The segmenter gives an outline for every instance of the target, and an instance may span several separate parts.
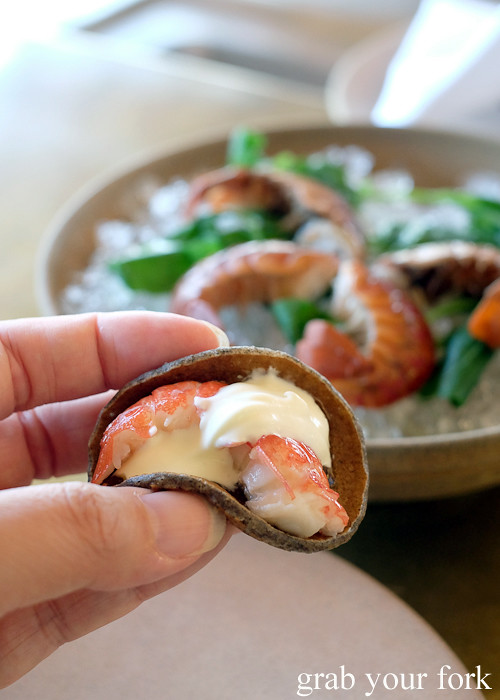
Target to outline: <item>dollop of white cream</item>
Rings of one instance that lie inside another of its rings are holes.
[[[273,434],[294,439],[303,443],[313,450],[324,466],[331,466],[331,458],[329,440],[329,426],[325,415],[309,393],[278,376],[274,371],[255,371],[248,380],[227,385],[220,389],[213,397],[197,397],[194,404],[202,411],[200,421],[201,443],[204,448],[219,448],[246,443],[254,444],[263,435]]]

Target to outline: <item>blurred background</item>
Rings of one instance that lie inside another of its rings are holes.
[[[22,0],[9,10],[0,30],[3,60],[7,59],[19,44],[27,39],[53,38],[64,33],[87,33],[121,46],[131,55],[147,55],[167,59],[171,53],[180,53],[247,69],[309,85],[323,86],[333,64],[344,51],[354,43],[376,32],[389,23],[408,20],[418,6],[418,0],[385,0],[375,5],[364,0],[311,0],[306,3],[295,0],[188,0],[184,2],[165,0],[78,0],[69,3],[58,0],[50,0],[42,4]]]
[[[343,124],[372,122],[380,126],[418,125],[470,132],[499,139],[500,88],[497,79],[500,56],[500,17],[497,3],[486,0],[324,0],[192,0],[74,0],[20,1],[3,5],[0,27],[0,198],[0,227],[10,234],[4,244],[6,254],[0,261],[0,273],[12,289],[19,278],[30,279],[40,236],[64,203],[90,179],[150,149],[227,133],[236,123],[262,127],[315,120]],[[0,318],[33,315],[39,309],[31,287],[0,304]],[[22,260],[19,270],[7,262],[11,253]]]
[[[226,133],[237,123],[256,126],[331,119],[329,100],[325,96],[333,67],[341,64],[346,51],[381,33],[409,22],[417,6],[417,0],[386,0],[375,4],[366,0],[312,0],[306,3],[295,0],[188,0],[181,2],[166,0],[48,0],[42,3],[22,0],[3,6],[0,28],[0,172],[0,229],[4,234],[4,254],[0,259],[0,276],[13,291],[21,278],[26,281],[21,292],[0,300],[0,318],[36,315],[40,311],[33,291],[32,276],[41,236],[62,206],[91,179],[149,150]]]

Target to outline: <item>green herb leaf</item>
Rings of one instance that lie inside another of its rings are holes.
[[[196,262],[222,249],[236,244],[254,240],[289,238],[289,234],[283,229],[278,218],[265,212],[251,211],[230,211],[204,217],[191,222],[169,237],[137,248],[125,258],[114,261],[110,264],[110,268],[119,275],[130,288],[160,293],[170,291],[181,276]]]
[[[461,327],[452,334],[448,342],[444,359],[436,383],[436,395],[446,399],[452,404],[458,407],[464,403],[478,382],[483,371],[493,355],[494,351],[485,344],[471,336],[465,327]]]
[[[289,238],[288,232],[284,231],[279,218],[274,215],[264,211],[252,210],[229,210],[223,212],[198,218],[180,229],[168,238],[172,240],[179,241],[189,241],[206,238],[218,238],[222,247],[251,240],[260,240],[272,238]]]
[[[113,261],[110,265],[110,269],[117,273],[131,289],[147,291],[155,293],[167,292],[171,290],[177,281],[189,268],[193,263],[192,256],[184,249],[175,244],[166,241],[161,250],[157,245],[154,250],[147,246],[138,249],[135,255],[119,260]]]
[[[477,304],[477,299],[466,296],[460,296],[452,298],[448,298],[437,303],[425,311],[425,315],[426,321],[431,324],[441,319],[468,314],[474,309]]]
[[[267,140],[265,135],[253,130],[243,127],[233,129],[230,136],[227,148],[226,162],[230,165],[251,168],[264,157]]]
[[[279,170],[283,170],[293,172],[316,180],[336,191],[345,198],[347,202],[354,206],[358,205],[358,196],[356,191],[348,185],[346,178],[344,167],[340,164],[331,163],[321,154],[315,154],[308,156],[299,155],[289,151],[282,151],[272,158],[271,162],[273,167]]]
[[[270,306],[271,310],[278,325],[288,341],[294,344],[303,336],[305,326],[312,319],[319,318],[334,322],[333,317],[328,314],[317,304],[311,301],[297,298],[285,298],[274,301]]]

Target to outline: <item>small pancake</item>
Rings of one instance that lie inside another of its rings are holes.
[[[289,534],[271,525],[248,509],[243,502],[220,485],[202,478],[184,474],[161,472],[132,477],[116,486],[135,486],[158,490],[174,490],[193,491],[203,495],[234,524],[252,537],[288,551],[312,552],[332,549],[348,541],[357,529],[366,509],[368,482],[368,471],[365,446],[361,430],[348,404],[325,378],[295,358],[285,353],[252,346],[221,348],[185,357],[144,374],[130,382],[120,390],[102,410],[89,442],[89,480],[91,479],[99,456],[101,439],[106,428],[119,414],[159,386],[190,380],[202,382],[216,380],[232,383],[245,380],[257,369],[267,370],[272,369],[282,378],[291,382],[311,395],[327,417],[330,428],[330,449],[332,456],[332,475],[335,489],[349,517],[349,524],[340,535],[330,537],[320,535],[304,538]]]

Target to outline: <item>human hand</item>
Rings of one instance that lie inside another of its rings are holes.
[[[152,493],[142,488],[107,488],[77,481],[28,486],[33,479],[84,472],[87,461],[87,442],[99,412],[113,390],[143,372],[184,355],[228,344],[223,333],[208,325],[185,317],[147,312],[124,312],[0,322],[0,493],[0,651],[0,688],[12,683],[65,642],[81,636],[129,612],[145,600],[179,583],[206,564],[223,546],[231,534],[224,518],[198,495],[178,492]]]

